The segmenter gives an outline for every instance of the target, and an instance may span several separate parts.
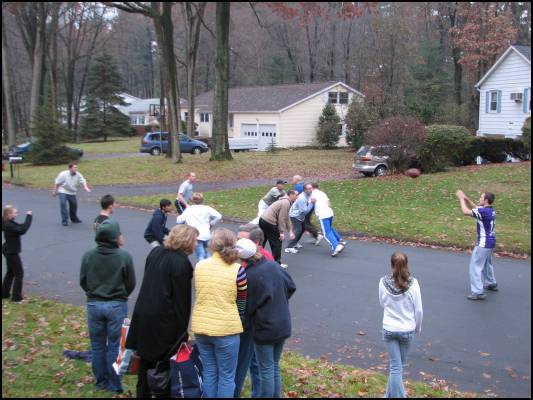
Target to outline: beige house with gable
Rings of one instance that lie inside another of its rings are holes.
[[[277,146],[282,148],[312,145],[316,143],[316,132],[318,121],[324,107],[328,102],[334,104],[343,126],[343,136],[338,145],[347,145],[344,136],[345,129],[344,120],[349,106],[352,101],[363,101],[365,95],[341,82],[322,82],[320,83],[294,84],[267,86],[241,87],[229,89],[229,110],[228,133],[230,138],[259,138],[259,150],[266,150],[273,140]],[[212,136],[213,91],[199,95],[195,100],[195,120],[198,124],[198,133],[203,136]]]

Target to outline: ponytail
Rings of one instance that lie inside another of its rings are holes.
[[[404,290],[408,288],[409,273],[408,260],[407,256],[401,252],[395,252],[391,257],[392,276],[394,281],[396,285],[399,289]]]

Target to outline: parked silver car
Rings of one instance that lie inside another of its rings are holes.
[[[392,146],[363,146],[356,152],[353,167],[356,171],[362,173],[366,176],[384,176],[389,168],[387,161],[389,157],[387,154],[390,150]]]

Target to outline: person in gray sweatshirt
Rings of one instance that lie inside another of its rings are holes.
[[[291,221],[294,238],[290,242],[285,250],[286,253],[291,253],[295,254],[298,253],[298,243],[306,229],[305,220],[307,215],[311,213],[314,207],[315,199],[311,199],[311,195],[313,188],[311,184],[305,184],[303,193],[299,194],[296,200],[291,207],[289,211],[289,216]]]

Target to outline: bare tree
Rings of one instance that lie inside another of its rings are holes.
[[[178,132],[180,124],[180,112],[179,91],[173,33],[172,10],[174,3],[164,2],[151,2],[149,7],[145,2],[123,2],[121,3],[109,2],[110,5],[128,12],[137,13],[142,14],[152,19],[155,27],[157,40],[161,62],[164,67],[167,80],[166,90],[167,96],[167,101],[170,109],[168,121],[169,125],[169,151],[166,156],[172,157],[172,161],[177,163],[182,162],[182,159],[178,137]]]
[[[8,44],[8,40],[6,36],[4,20],[4,15],[2,12],[2,77],[3,95],[7,124],[7,130],[8,146],[10,147],[15,145],[16,139],[14,116],[11,95],[11,80],[10,69],[7,61],[9,60]]]
[[[217,2],[216,15],[216,58],[215,62],[216,74],[213,107],[213,144],[211,150],[211,160],[231,160],[232,158],[229,148],[228,133],[228,102],[229,80],[229,34],[230,12],[230,2]]]

